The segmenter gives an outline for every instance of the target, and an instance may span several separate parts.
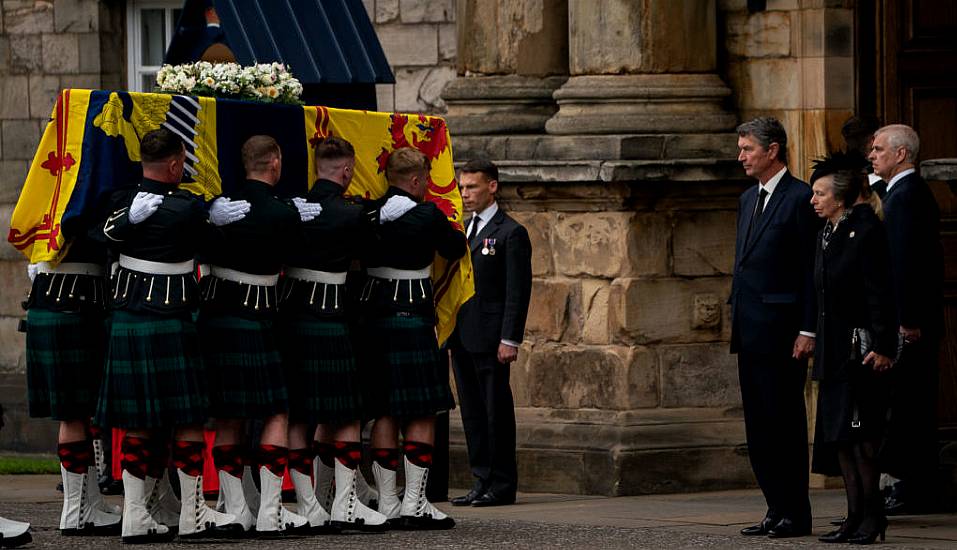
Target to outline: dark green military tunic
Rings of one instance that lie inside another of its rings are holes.
[[[273,284],[238,282],[216,274],[217,268],[257,276],[271,276],[279,273],[288,250],[298,241],[300,217],[295,207],[277,198],[272,187],[262,181],[246,180],[227,196],[234,200],[247,200],[251,205],[251,210],[244,219],[222,227],[223,241],[204,251],[202,258],[214,272],[202,279],[203,300],[198,322],[209,378],[212,417],[221,418],[263,418],[288,411],[288,394],[274,328],[278,302],[277,286]]]
[[[447,358],[439,349],[435,332],[435,314],[431,278],[402,280],[369,277],[362,293],[363,323],[367,353],[362,360],[369,372],[366,396],[369,416],[391,416],[409,418],[427,417],[454,407],[448,380]],[[466,238],[433,203],[420,203],[395,221],[382,224],[378,237],[366,258],[366,268],[384,267],[405,270],[418,270],[430,266],[436,253],[449,260],[457,260],[466,253]],[[393,196],[412,196],[391,186],[385,195],[372,206],[378,208]]]

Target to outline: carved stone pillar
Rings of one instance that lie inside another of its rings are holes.
[[[569,65],[571,77],[554,95],[560,110],[546,125],[547,131],[554,134],[619,134],[702,133],[727,131],[735,124],[735,117],[722,108],[731,91],[716,74],[716,20],[714,0],[569,0]]]
[[[490,2],[483,0],[457,0],[458,66],[459,77],[444,90],[443,97],[448,105],[447,119],[451,130],[455,135],[542,132],[545,122],[558,110],[551,95],[566,80],[568,71],[568,8],[566,0],[516,0],[508,2]]]

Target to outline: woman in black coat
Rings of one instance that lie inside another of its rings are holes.
[[[880,439],[883,433],[887,407],[887,372],[897,355],[898,337],[887,242],[884,229],[872,206],[861,198],[868,191],[866,176],[856,160],[840,153],[816,163],[812,179],[812,203],[818,215],[828,221],[818,237],[815,266],[815,283],[818,300],[818,321],[813,378],[819,381],[818,407],[815,434],[813,471],[836,475],[835,456],[845,483],[848,505],[847,518],[840,528],[822,537],[821,541],[868,543],[883,535],[886,525],[879,485],[879,470],[876,459]],[[862,335],[863,345],[853,336]]]

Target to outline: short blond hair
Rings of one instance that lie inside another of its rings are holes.
[[[387,161],[385,170],[386,178],[389,183],[393,183],[405,180],[415,175],[419,175],[428,174],[431,168],[428,158],[420,151],[411,147],[404,147],[395,150],[391,153]]]

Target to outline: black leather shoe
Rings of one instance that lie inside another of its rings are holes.
[[[779,520],[779,518],[769,516],[765,516],[758,524],[744,528],[739,532],[743,535],[748,536],[763,536],[768,534],[770,530]]]
[[[454,506],[464,506],[471,505],[473,501],[482,496],[485,492],[478,489],[472,489],[465,495],[459,496],[454,498],[449,501]]]
[[[515,500],[515,496],[511,495],[507,497],[504,497],[497,495],[491,491],[489,491],[484,494],[476,498],[472,501],[471,506],[476,507],[483,507],[507,505],[514,504]]]
[[[788,518],[784,518],[768,531],[768,538],[790,538],[806,536],[811,534],[811,529],[810,520],[798,523]]]

